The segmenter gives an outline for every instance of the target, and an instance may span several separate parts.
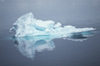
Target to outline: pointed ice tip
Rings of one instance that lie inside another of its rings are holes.
[[[25,17],[25,15],[34,17],[33,13],[31,12],[28,13],[24,15]]]
[[[23,17],[27,16],[31,16],[34,17],[32,12],[30,12],[26,14],[21,17],[25,16]]]
[[[33,15],[33,13],[31,12],[27,13],[30,15]]]

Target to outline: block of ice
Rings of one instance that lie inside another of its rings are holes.
[[[18,19],[13,25],[13,27],[9,30],[13,30],[15,31],[15,35],[14,35],[16,40],[18,44],[18,46],[17,46],[21,53],[26,56],[30,58],[33,58],[35,54],[36,50],[38,52],[40,52],[46,49],[49,50],[53,50],[55,47],[54,42],[51,40],[58,38],[66,38],[74,40],[80,40],[78,41],[82,40],[81,41],[92,35],[94,30],[96,29],[94,28],[77,28],[74,26],[69,25],[65,26],[62,26],[60,22],[57,23],[51,20],[49,20],[45,21],[34,18],[33,14],[31,13],[27,13],[29,14],[26,14],[22,16],[19,18]]]

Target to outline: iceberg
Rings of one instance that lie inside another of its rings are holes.
[[[52,20],[46,20],[46,21],[38,19],[35,18],[32,13],[28,13],[18,18],[16,22],[14,23],[12,28],[9,30],[15,32],[14,35],[15,42],[17,43],[17,47],[19,50],[23,55],[28,57],[29,58],[34,58],[36,52],[42,52],[44,50],[50,50],[50,51],[54,49],[55,47],[54,42],[52,40],[57,38],[61,38],[65,39],[65,38],[69,40],[80,41],[86,40],[87,38],[92,36],[95,30],[96,29],[91,27],[83,28],[77,28],[74,26],[69,25],[63,26],[62,25],[60,22],[56,22]]]

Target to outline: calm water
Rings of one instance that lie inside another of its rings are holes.
[[[100,28],[100,0],[26,0],[28,1],[22,0],[0,0],[0,66],[100,66],[100,38],[99,34]],[[11,40],[9,38],[11,34],[10,35],[9,30],[12,26],[12,25],[19,17],[28,12],[32,12],[36,18],[44,20],[53,20],[57,22],[61,22],[64,25],[73,25],[77,27],[94,27],[96,28],[98,32],[92,37],[85,41],[81,42],[77,42],[68,40],[58,39],[53,40],[55,43],[56,48],[52,51],[45,51],[40,53],[36,53],[34,60],[32,60],[22,55],[15,46],[15,43]]]

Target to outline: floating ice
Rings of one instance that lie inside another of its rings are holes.
[[[62,26],[60,22],[56,23],[54,21],[50,20],[45,21],[34,18],[35,17],[31,14],[33,13],[29,13],[27,14],[26,14],[22,16],[15,22],[13,26],[10,30],[14,30],[15,31],[15,35],[14,35],[16,40],[18,44],[18,46],[17,46],[21,53],[26,56],[30,58],[33,58],[35,54],[35,52],[40,52],[46,49],[47,50],[53,50],[55,47],[54,42],[51,40],[58,38],[65,38],[74,40],[81,41],[92,35],[94,30],[96,29],[92,28],[77,28],[73,26],[69,25],[65,26]]]

